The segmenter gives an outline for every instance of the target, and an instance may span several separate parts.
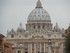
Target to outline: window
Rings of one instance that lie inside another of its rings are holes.
[[[24,53],[29,53],[27,51]]]
[[[23,30],[19,30],[20,34],[22,31]]]
[[[38,26],[38,29],[40,29],[40,26]]]
[[[56,38],[56,35],[55,36]]]
[[[43,14],[43,11],[42,12]]]
[[[36,14],[36,11],[35,12]]]
[[[41,16],[44,17],[44,15]]]
[[[54,50],[51,51],[54,53]]]
[[[36,17],[36,15],[33,16]]]
[[[40,13],[40,11],[37,12]]]
[[[2,40],[0,40],[0,53],[2,53]]]
[[[47,15],[46,16],[47,18]]]
[[[21,36],[18,37],[21,38]]]
[[[37,52],[40,53],[40,51]]]
[[[40,15],[37,16],[40,17]]]
[[[46,26],[43,26],[43,30],[45,27]]]
[[[65,37],[63,33],[62,36],[63,37]]]
[[[35,25],[34,28],[35,30]]]
[[[0,47],[2,44],[2,40],[0,40]]]
[[[21,51],[18,51],[18,53],[21,53]]]
[[[12,33],[11,38],[14,38],[14,35]]]

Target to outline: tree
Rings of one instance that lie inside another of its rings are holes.
[[[67,30],[65,32],[66,36],[65,47],[65,53],[70,53],[70,25]]]

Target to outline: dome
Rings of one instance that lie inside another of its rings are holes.
[[[32,10],[28,17],[28,21],[37,21],[41,20],[42,21],[46,20],[47,21],[51,21],[50,17],[47,11],[44,9],[43,8],[41,4],[40,0],[38,0],[36,7],[34,10]]]
[[[22,26],[21,22],[18,28],[19,29],[21,30],[24,29]]]
[[[17,32],[24,32],[25,31],[24,28],[23,29],[21,22],[20,25],[17,30]]]
[[[54,31],[59,32],[60,30],[59,25],[58,27],[58,23],[56,23],[56,25],[54,27]]]

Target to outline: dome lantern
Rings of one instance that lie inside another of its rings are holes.
[[[41,4],[40,0],[38,0],[37,5],[36,3],[36,8],[42,8],[42,4]]]

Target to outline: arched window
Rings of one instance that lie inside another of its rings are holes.
[[[41,16],[44,17],[44,15]]]
[[[35,12],[36,14],[36,11]]]
[[[38,26],[38,29],[40,29],[40,26]]]
[[[43,30],[45,27],[46,26],[43,26]]]
[[[22,31],[23,30],[19,30],[20,34]]]
[[[14,35],[12,33],[11,38],[14,38]]]
[[[37,16],[40,17],[40,15]]]
[[[35,28],[37,27],[33,26],[35,30]]]
[[[36,17],[36,15],[33,16]]]
[[[56,35],[55,36],[56,38]]]

